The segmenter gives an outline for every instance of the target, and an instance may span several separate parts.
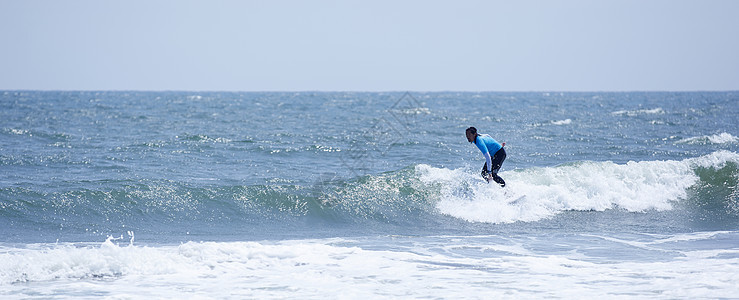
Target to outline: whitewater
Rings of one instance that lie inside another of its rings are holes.
[[[438,207],[440,212],[470,221],[500,223],[522,221],[537,221],[563,211],[604,211],[608,209],[619,209],[631,212],[659,211],[672,209],[673,204],[688,198],[689,189],[701,180],[694,170],[698,168],[723,169],[727,163],[735,165],[739,162],[739,155],[732,152],[722,151],[701,157],[679,161],[653,161],[631,162],[621,165],[610,162],[583,162],[546,168],[536,168],[501,173],[514,180],[510,187],[501,192],[497,186],[481,183],[475,175],[463,170],[438,169],[427,165],[420,165],[416,168],[421,174],[421,180],[430,183],[440,183],[440,189]],[[497,214],[489,214],[493,210]]]
[[[737,92],[655,93],[378,93],[310,92],[298,93],[86,92],[0,91],[0,297],[9,299],[248,298],[622,298],[732,298],[739,294],[739,151]],[[505,188],[485,183],[478,173],[484,158],[464,137],[464,128],[472,126],[506,144],[508,155],[500,174],[508,183]]]

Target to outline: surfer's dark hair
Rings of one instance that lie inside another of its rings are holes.
[[[474,127],[470,127],[466,129],[466,133],[470,133],[474,135],[477,135],[477,129]]]

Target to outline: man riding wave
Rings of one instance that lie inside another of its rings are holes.
[[[490,183],[491,179],[503,187],[505,186],[505,181],[500,177],[497,174],[500,169],[502,164],[506,157],[506,153],[504,149],[505,143],[500,144],[488,134],[479,134],[474,126],[466,129],[466,136],[468,141],[475,144],[482,153],[486,160],[485,164],[483,166],[481,176]]]

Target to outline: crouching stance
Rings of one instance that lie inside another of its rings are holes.
[[[499,176],[497,174],[501,167],[506,157],[506,153],[504,149],[505,143],[500,144],[494,139],[490,135],[477,133],[477,129],[474,127],[470,127],[466,129],[466,136],[468,141],[475,144],[485,157],[486,161],[482,169],[482,177],[489,182],[492,180],[504,187],[506,182]]]

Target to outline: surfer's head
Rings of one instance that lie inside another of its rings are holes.
[[[467,139],[470,143],[474,143],[475,141],[475,139],[478,134],[477,133],[477,129],[474,127],[470,127],[466,129],[466,135]]]

